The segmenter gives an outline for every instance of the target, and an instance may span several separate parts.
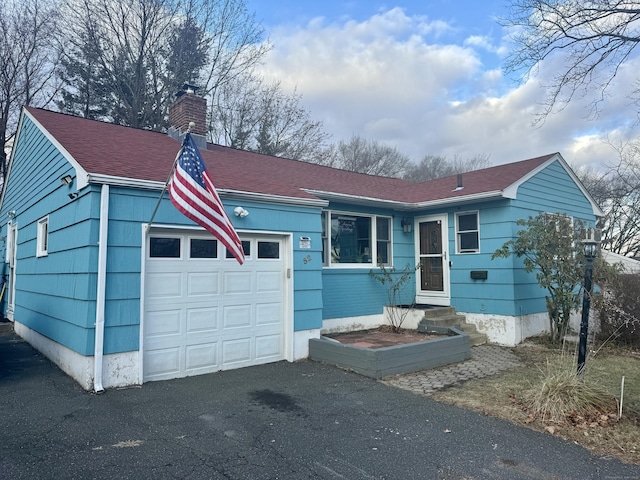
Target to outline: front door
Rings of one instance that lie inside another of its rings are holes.
[[[438,216],[418,217],[415,221],[415,234],[416,256],[419,262],[419,269],[416,277],[417,285],[416,303],[450,306],[449,272],[447,215],[436,215]]]

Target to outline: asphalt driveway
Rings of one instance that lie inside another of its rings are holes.
[[[83,391],[65,374],[12,333],[0,334],[0,478],[17,479],[377,479],[640,479],[640,467],[597,457],[578,446],[554,437],[450,406],[336,368],[312,362],[280,363],[183,379],[145,384],[142,388],[109,390],[99,396]]]

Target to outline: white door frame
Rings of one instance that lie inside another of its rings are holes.
[[[421,264],[420,243],[420,224],[428,222],[439,222],[441,226],[441,232],[442,252],[438,255],[430,255],[426,258],[435,258],[439,257],[442,259],[443,291],[422,290],[420,268],[416,271],[416,303],[421,304],[427,304],[443,306],[450,306],[451,301],[450,292],[450,263],[448,233],[448,214],[439,214],[417,217],[414,220],[414,237],[415,257],[418,264]]]

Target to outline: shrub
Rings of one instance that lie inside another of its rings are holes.
[[[541,382],[531,386],[529,390],[525,391],[524,396],[529,412],[535,417],[547,422],[561,423],[576,418],[593,418],[616,411],[616,399],[600,385],[591,381],[576,373],[575,363],[566,361],[560,361],[556,363],[547,362],[546,370],[542,373]]]
[[[608,340],[618,345],[640,348],[640,274],[620,274],[615,282],[606,284],[599,307],[600,330],[599,334],[600,340]]]

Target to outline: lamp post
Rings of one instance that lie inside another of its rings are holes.
[[[593,266],[594,260],[597,255],[598,247],[598,242],[592,239],[587,239],[583,241],[584,254],[586,262],[585,269],[583,300],[579,342],[577,373],[581,374],[584,368],[586,359],[586,352],[588,332],[588,324],[591,299]]]

